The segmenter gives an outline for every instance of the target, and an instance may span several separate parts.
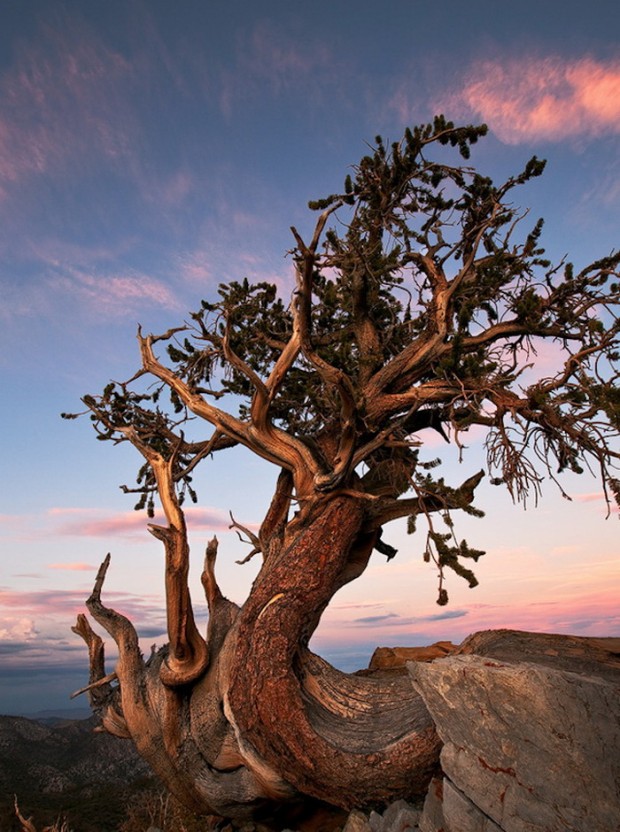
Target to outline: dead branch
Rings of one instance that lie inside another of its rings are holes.
[[[37,832],[36,828],[32,821],[32,817],[27,819],[23,817],[19,809],[18,803],[16,795],[14,795],[14,803],[15,813],[17,818],[21,824],[24,832]]]
[[[244,543],[249,543],[253,547],[248,555],[243,559],[236,561],[237,564],[242,565],[248,562],[257,554],[261,553],[262,551],[261,543],[257,535],[255,535],[252,531],[236,522],[232,513],[232,511],[229,512],[232,523],[229,527],[231,529],[235,529],[239,540]],[[244,540],[243,534],[247,536],[248,540]]]
[[[94,689],[111,683],[119,678],[115,671],[77,690],[70,695],[70,699],[74,699],[81,695]]]

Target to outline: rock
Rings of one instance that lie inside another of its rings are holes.
[[[414,661],[428,662],[446,656],[458,648],[451,641],[441,641],[428,646],[420,647],[380,647],[375,649],[370,661],[369,670],[390,669],[405,667],[407,662]]]
[[[445,775],[443,805],[445,832],[571,832],[618,831],[620,822],[620,640],[592,639],[508,631],[494,631],[475,635],[466,640],[457,653],[432,663],[409,663],[408,668],[416,689],[421,693],[444,743],[440,761]],[[425,810],[420,826],[422,832],[435,832]]]
[[[368,819],[365,814],[358,810],[353,810],[349,815],[342,832],[371,832],[371,827]]]
[[[369,822],[371,832],[383,832],[383,816],[375,811],[370,811]]]
[[[358,810],[352,811],[348,817],[347,822],[342,832],[418,832],[418,821],[421,814],[420,810],[404,800],[398,800],[388,806],[382,815],[373,810],[368,817]]]
[[[502,832],[501,828],[492,820],[481,812],[479,808],[461,792],[457,789],[451,781],[446,778],[443,789],[443,811],[444,825],[447,829],[462,832]]]
[[[403,800],[399,800],[389,805],[383,815],[382,832],[405,832],[417,830],[421,812],[410,804]]]
[[[419,823],[419,828],[420,832],[445,832],[445,826],[443,810],[443,794],[444,780],[440,777],[435,777],[431,782],[425,800],[422,814]]]
[[[476,633],[468,637],[455,651],[459,654],[473,654],[485,656],[508,662],[527,661],[553,668],[582,673],[591,673],[597,676],[617,680],[620,669],[620,638],[594,638],[508,630],[491,630]]]

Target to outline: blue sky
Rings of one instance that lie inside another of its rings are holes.
[[[117,486],[133,479],[137,458],[130,450],[96,442],[87,422],[62,422],[59,413],[79,408],[79,396],[131,375],[137,367],[136,326],[157,332],[178,323],[223,281],[241,277],[276,282],[286,297],[291,287],[290,224],[305,232],[314,221],[306,202],[335,191],[377,133],[396,141],[407,125],[427,121],[438,111],[458,122],[488,122],[491,134],[476,147],[472,162],[495,178],[519,171],[533,153],[548,159],[546,174],[518,194],[524,208],[546,219],[544,242],[553,259],[568,254],[581,265],[617,247],[620,200],[620,15],[615,2],[516,3],[391,0],[384,2],[211,2],[5,0],[0,7],[0,334],[2,481],[0,485],[0,712],[20,712],[68,704],[67,694],[86,680],[86,652],[69,630],[107,550],[113,554],[105,597],[133,617],[146,643],[164,641],[162,552]],[[314,643],[344,668],[366,662],[373,645],[422,643],[445,637],[456,640],[487,626],[515,626],[586,634],[619,635],[617,518],[605,519],[605,508],[597,482],[576,477],[566,485],[574,499],[569,504],[547,485],[540,507],[524,512],[496,489],[481,487],[479,503],[488,517],[460,526],[471,543],[489,551],[478,568],[481,586],[474,590],[450,581],[451,605],[444,611],[434,604],[436,575],[420,558],[422,543],[398,525],[385,536],[401,551],[389,565],[378,554],[363,579],[337,596]],[[204,617],[197,577],[205,541],[216,531],[221,540],[219,574],[226,593],[242,601],[257,568],[233,563],[246,551],[229,529],[228,510],[243,524],[259,523],[276,473],[237,449],[203,470],[200,507],[190,512],[198,611]],[[437,446],[455,483],[480,467],[480,437],[474,437],[459,472],[453,452]],[[541,368],[554,355],[540,353]]]

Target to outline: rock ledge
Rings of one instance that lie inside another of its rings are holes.
[[[414,686],[424,698],[444,745],[441,756],[444,781],[433,781],[418,828],[425,832],[620,832],[620,639],[593,639],[504,630],[480,632],[468,638],[454,654],[430,663],[407,664]]]

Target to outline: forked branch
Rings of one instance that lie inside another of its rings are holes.
[[[295,475],[297,493],[305,493],[311,488],[312,478],[318,471],[318,462],[307,446],[287,432],[275,427],[265,420],[245,422],[216,407],[202,396],[193,391],[187,383],[175,372],[159,362],[155,356],[152,347],[154,336],[145,336],[139,331],[138,335],[143,365],[143,369],[162,381],[173,391],[191,412],[215,426],[220,432],[248,448],[266,460],[288,469]],[[284,367],[296,350],[294,346],[283,365]]]

